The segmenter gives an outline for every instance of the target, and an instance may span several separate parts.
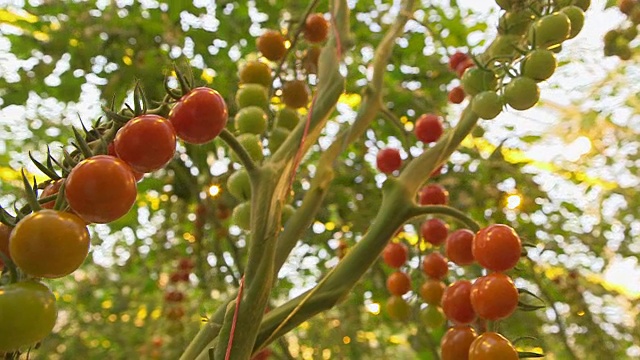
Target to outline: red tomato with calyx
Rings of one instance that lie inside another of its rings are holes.
[[[437,218],[429,219],[422,223],[421,228],[421,234],[424,240],[436,246],[442,244],[446,239],[448,235],[448,226],[445,222]]]
[[[518,353],[510,341],[500,334],[493,332],[486,332],[477,337],[471,344],[469,348],[469,360],[515,360],[519,359]]]
[[[492,321],[503,319],[508,317],[517,309],[519,297],[518,291],[514,283],[510,277],[502,273],[491,273],[491,274],[478,278],[474,283],[471,290],[471,303],[476,314],[481,318]]]
[[[121,159],[107,155],[98,155],[82,161],[74,167],[67,178],[65,188],[65,195],[68,203],[73,211],[86,221],[96,223],[108,223],[116,220],[125,215],[131,208],[136,200],[137,190],[135,179],[130,167]]]
[[[448,259],[458,265],[462,266],[471,264],[475,261],[472,251],[472,244],[474,237],[474,233],[467,229],[459,229],[450,234],[445,243],[445,252]]]
[[[393,295],[401,296],[405,294],[411,290],[411,280],[409,276],[405,273],[400,271],[396,271],[389,276],[386,282],[386,286],[389,292]]]
[[[441,360],[469,360],[469,348],[477,336],[476,331],[470,326],[454,326],[447,331],[441,340]]]
[[[446,286],[442,281],[435,279],[427,279],[422,285],[420,289],[420,294],[422,298],[427,304],[431,305],[440,306],[442,297]]]
[[[389,242],[385,248],[382,253],[383,261],[389,266],[393,268],[398,268],[405,264],[407,260],[408,256],[408,249],[406,245],[399,243]]]
[[[179,100],[169,113],[169,118],[175,130],[177,137],[188,143],[195,144],[201,144],[209,142],[219,135],[226,125],[228,118],[228,113],[227,106],[222,96],[215,90],[203,87],[193,89]]]
[[[466,94],[461,86],[457,86],[450,90],[448,94],[448,101],[454,104],[459,104],[463,102],[466,96]]]
[[[443,126],[440,117],[434,114],[423,114],[416,122],[414,132],[418,140],[419,140],[425,143],[430,143],[435,142],[442,136],[443,132]]]
[[[469,280],[458,280],[447,287],[444,292],[441,300],[443,310],[448,319],[454,323],[460,325],[464,325],[469,324],[476,319],[476,314],[471,304],[470,295],[472,284]]]
[[[422,261],[422,270],[429,278],[439,280],[445,277],[449,270],[448,266],[447,259],[443,257],[440,253],[436,252],[432,252],[424,257]]]
[[[518,262],[520,258],[522,248],[520,239],[516,232],[511,227],[501,224],[494,224],[480,230],[476,235],[472,243],[472,253],[477,262],[486,269],[498,272],[502,272],[512,269]]]
[[[7,258],[11,259],[11,256],[9,246],[9,240],[11,232],[13,228],[10,227],[3,223],[0,223],[0,250]],[[0,256],[0,270],[4,269],[4,262]]]
[[[379,170],[384,173],[389,174],[397,170],[401,167],[402,161],[399,150],[392,148],[386,148],[379,151],[376,157],[376,164]]]
[[[58,193],[61,186],[64,181],[64,179],[60,179],[50,183],[44,188],[40,197],[43,198],[54,195]],[[55,204],[55,200],[53,200],[46,203],[40,204],[42,208],[47,209],[53,209],[53,208]]]
[[[9,242],[10,250],[14,263],[26,273],[35,277],[58,278],[74,272],[84,261],[89,251],[90,237],[84,221],[74,214],[46,209],[28,215],[19,221],[11,233]]]
[[[161,169],[173,158],[176,148],[176,134],[171,123],[166,119],[160,116],[152,114],[145,114],[132,119],[125,124],[118,132],[114,140],[114,147],[118,157],[126,162],[133,170],[144,173],[155,171]]]
[[[422,188],[419,193],[419,201],[420,205],[446,205],[448,201],[449,194],[447,190],[443,187],[437,184],[431,184]]]
[[[467,54],[460,52],[456,52],[450,57],[448,65],[451,70],[456,70],[459,65],[464,62],[468,60],[469,60],[469,56]]]

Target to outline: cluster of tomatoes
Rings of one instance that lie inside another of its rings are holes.
[[[617,5],[620,11],[627,16],[628,20],[619,28],[608,31],[605,35],[604,40],[604,52],[606,56],[617,56],[622,60],[628,60],[633,56],[633,52],[629,42],[633,41],[638,35],[638,24],[640,24],[640,3],[636,0],[619,0]]]

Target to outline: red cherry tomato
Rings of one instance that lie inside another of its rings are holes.
[[[498,333],[492,332],[486,332],[476,338],[471,344],[469,350],[469,360],[515,360],[519,359],[518,353],[510,341]]]
[[[176,134],[171,122],[160,116],[151,114],[145,114],[132,119],[125,124],[118,132],[113,142],[118,157],[126,162],[133,170],[144,173],[155,171],[164,167],[174,157],[176,146]]]
[[[86,221],[96,223],[106,223],[114,221],[125,215],[131,208],[136,200],[137,190],[135,179],[130,167],[121,159],[107,155],[98,155],[82,161],[73,168],[66,180],[65,191],[66,198],[72,210]]]
[[[449,192],[443,187],[437,184],[431,184],[422,188],[419,193],[419,201],[420,205],[446,205],[448,201]]]
[[[443,126],[440,117],[434,114],[423,114],[416,122],[414,132],[418,140],[419,140],[425,143],[430,143],[435,142],[442,136],[443,132]]]
[[[501,224],[494,224],[480,230],[476,235],[472,243],[472,253],[477,262],[486,269],[498,272],[502,272],[512,269],[518,262],[521,255],[521,241],[517,234],[511,227]]]
[[[401,167],[402,162],[399,150],[392,148],[385,148],[387,149],[382,149],[377,153],[376,160],[376,164],[379,170],[384,173],[389,174],[397,170]]]
[[[470,298],[470,294],[472,286],[471,282],[467,280],[458,280],[447,287],[445,290],[441,300],[443,310],[448,319],[454,323],[460,325],[464,325],[469,324],[476,319],[476,315],[471,304]]]
[[[454,326],[447,331],[441,340],[441,360],[469,360],[469,349],[473,341],[476,339],[477,335],[474,329],[469,326]]]
[[[442,244],[446,239],[448,235],[448,226],[445,222],[437,218],[429,219],[422,223],[421,228],[421,234],[424,240],[436,246]]]
[[[474,237],[474,233],[467,229],[460,229],[451,233],[447,239],[445,245],[445,251],[447,258],[456,264],[462,266],[472,264],[474,261],[472,250],[472,244]]]
[[[405,264],[407,260],[408,256],[408,249],[406,245],[399,243],[389,242],[383,251],[382,256],[385,263],[389,266],[394,268],[398,268]]]
[[[10,250],[14,263],[27,274],[37,277],[58,278],[69,274],[76,270],[84,261],[88,254],[90,241],[89,233],[83,220],[71,213],[44,209],[27,215],[19,221],[11,233],[9,242]]]
[[[518,291],[514,283],[510,277],[501,273],[493,273],[479,278],[473,284],[470,297],[473,308],[477,315],[482,318],[491,321],[503,319],[511,315],[517,309],[519,297]]]
[[[114,142],[110,142],[108,146],[107,151],[107,155],[118,157],[118,155],[116,154]],[[145,173],[143,172],[139,172],[133,169],[131,169],[132,172],[135,178],[136,182],[139,182],[144,177]]]
[[[409,276],[405,273],[400,271],[396,271],[389,276],[386,282],[387,290],[393,295],[401,296],[405,294],[411,290],[411,280]]]
[[[212,89],[204,87],[200,87],[192,90],[180,99],[172,109],[169,114],[169,118],[179,138],[188,143],[197,144],[207,143],[217,137],[226,125],[228,118],[228,112],[226,104],[222,96],[216,91]]]
[[[463,102],[466,96],[464,89],[460,86],[455,86],[448,94],[448,101],[454,104],[459,104]]]
[[[442,281],[435,279],[427,279],[422,285],[420,289],[420,294],[426,304],[440,306],[441,304],[441,299],[445,289],[446,285]]]
[[[440,253],[436,252],[432,252],[424,257],[422,263],[422,269],[425,274],[430,278],[439,280],[445,277],[449,270],[448,267],[447,259],[443,257]]]
[[[456,52],[450,57],[449,62],[449,68],[452,70],[456,70],[459,65],[465,61],[469,60],[469,56],[467,54],[460,52]]]
[[[58,193],[61,186],[64,181],[64,179],[59,179],[48,184],[43,190],[40,198],[44,198]],[[53,208],[55,204],[55,200],[53,200],[46,203],[41,204],[41,207],[47,209],[53,209]]]
[[[9,240],[11,232],[13,228],[10,227],[0,222],[0,250],[7,258],[11,259],[11,256],[9,246]],[[0,256],[0,270],[4,269],[4,262]]]

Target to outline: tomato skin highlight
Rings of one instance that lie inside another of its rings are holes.
[[[497,333],[493,332],[486,332],[477,337],[471,344],[469,350],[469,360],[516,360],[519,358],[516,350],[509,340]]]
[[[465,325],[469,324],[475,320],[477,316],[471,304],[470,295],[472,285],[470,281],[466,280],[458,280],[447,287],[445,290],[441,300],[443,310],[448,319],[454,323],[460,325]]]
[[[514,267],[519,261],[521,254],[521,241],[517,234],[511,227],[501,224],[494,224],[480,230],[476,235],[472,244],[472,253],[477,262],[486,269],[498,272],[508,271]]]
[[[52,331],[57,319],[57,312],[55,296],[45,285],[35,281],[25,281],[0,287],[0,335],[0,352],[9,352],[33,345],[44,338]]]
[[[135,177],[130,167],[121,159],[107,155],[98,155],[82,161],[74,167],[67,178],[65,186],[65,196],[72,210],[86,221],[94,223],[108,223],[116,220],[123,216],[132,208],[137,196],[137,189]]]
[[[469,360],[469,349],[472,343],[477,337],[476,331],[470,326],[454,326],[447,331],[441,340],[441,360]]]
[[[492,321],[503,319],[508,317],[517,309],[519,297],[518,291],[514,283],[510,277],[501,273],[491,273],[476,280],[472,286],[470,298],[474,310],[478,316],[484,319]]]
[[[28,215],[18,222],[11,234],[9,244],[14,263],[26,273],[36,277],[53,278],[58,278],[69,274],[76,270],[84,261],[88,254],[90,242],[89,233],[83,220],[72,213],[44,209]]]
[[[226,125],[228,118],[228,113],[227,106],[222,96],[215,90],[204,87],[199,87],[193,89],[181,98],[171,110],[169,114],[169,118],[176,132],[177,137],[188,143],[195,144],[203,144],[209,142],[219,135]]]
[[[134,171],[145,173],[156,171],[162,168],[171,161],[175,153],[176,147],[176,134],[171,123],[167,120],[160,116],[152,114],[145,114],[132,119],[125,124],[117,133],[113,143],[116,153],[120,159],[124,160]]]

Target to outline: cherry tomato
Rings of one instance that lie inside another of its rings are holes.
[[[572,6],[565,7],[560,10],[560,12],[565,14],[570,20],[571,25],[570,30],[570,34],[568,38],[571,39],[577,36],[582,29],[584,25],[585,17],[584,11],[579,7],[574,5],[570,5]]]
[[[386,246],[382,253],[383,261],[389,266],[393,268],[398,268],[405,264],[407,260],[408,256],[408,249],[406,245],[399,243],[390,242]]]
[[[288,107],[284,107],[277,113],[275,122],[274,126],[284,128],[288,130],[293,130],[297,125],[300,121],[300,117],[297,110]]]
[[[421,234],[424,240],[436,246],[442,244],[446,239],[448,235],[448,226],[445,222],[437,218],[429,219],[422,223],[421,228]]]
[[[36,277],[57,278],[70,274],[82,264],[88,254],[90,241],[89,233],[83,220],[71,213],[44,209],[28,215],[18,222],[11,234],[9,244],[14,263],[26,273]]]
[[[0,250],[7,258],[11,259],[11,255],[9,245],[9,240],[11,232],[13,228],[9,227],[3,223],[0,223]],[[4,262],[0,256],[0,270],[4,269]]]
[[[323,42],[327,38],[329,29],[329,24],[328,22],[321,13],[316,13],[308,16],[305,23],[304,32],[304,36],[307,41],[313,43]]]
[[[386,286],[389,292],[393,295],[401,296],[405,294],[411,290],[411,280],[409,276],[405,273],[400,271],[397,271],[388,276],[386,283]]]
[[[251,189],[250,178],[248,172],[244,169],[240,169],[230,175],[227,179],[227,191],[233,196],[242,201],[248,201],[251,197]]]
[[[443,132],[443,126],[440,117],[434,114],[423,114],[416,122],[414,132],[418,140],[427,143],[431,143],[436,141],[442,136]]]
[[[234,118],[236,131],[241,134],[245,133],[249,133],[261,135],[267,130],[267,115],[261,107],[255,106],[249,106],[241,109],[237,112]]]
[[[510,277],[501,273],[493,273],[479,278],[473,284],[470,297],[473,308],[477,315],[484,319],[493,321],[503,319],[511,315],[517,309],[519,297],[517,288]]]
[[[445,243],[445,252],[448,259],[458,265],[462,266],[471,264],[475,261],[472,251],[472,244],[474,236],[473,232],[467,229],[459,229],[450,234]]]
[[[309,89],[306,82],[301,80],[293,80],[285,83],[282,88],[282,100],[285,105],[290,108],[295,109],[301,108],[307,106],[309,102]]]
[[[146,114],[134,118],[127,122],[118,132],[114,140],[114,147],[118,157],[124,161],[135,171],[143,173],[153,172],[162,168],[171,161],[175,153],[176,147],[176,134],[171,122],[161,116],[150,114]]]
[[[385,148],[378,151],[376,158],[376,164],[379,170],[384,173],[389,174],[399,169],[402,164],[402,160],[398,149],[390,148]]]
[[[472,68],[476,65],[475,64],[472,59],[467,59],[458,64],[458,65],[455,70],[459,78],[463,78],[462,77],[467,70],[468,69]]]
[[[96,223],[108,223],[116,220],[125,215],[131,208],[136,200],[137,190],[135,179],[130,167],[121,159],[107,155],[98,155],[82,161],[73,168],[66,180],[65,191],[66,198],[72,210],[86,221]]]
[[[251,222],[251,204],[248,200],[244,202],[239,204],[233,209],[232,216],[232,222],[239,227],[244,230],[250,230]]]
[[[190,272],[189,271],[179,270],[181,271],[177,271],[170,274],[169,279],[171,283],[188,282],[189,280],[189,276]]]
[[[447,259],[442,256],[439,252],[433,252],[423,257],[422,264],[422,269],[425,274],[430,278],[439,280],[445,277],[449,270],[448,266]]]
[[[260,162],[264,158],[262,142],[260,136],[252,133],[244,133],[237,136],[237,140],[245,149],[248,154],[252,160],[256,162]],[[234,162],[240,163],[240,159],[235,152],[231,151],[230,155],[230,159]]]
[[[476,338],[471,344],[469,350],[469,360],[515,360],[519,359],[518,353],[510,341],[498,333],[492,332],[485,332]]]
[[[544,16],[537,20],[530,29],[529,39],[530,43],[535,44],[535,48],[549,48],[558,46],[569,37],[571,33],[571,23],[570,18],[565,14],[560,12],[556,12]]]
[[[498,84],[498,78],[494,72],[475,67],[477,68],[471,68],[465,71],[461,79],[463,89],[468,95],[474,96],[484,91],[495,90]]]
[[[456,324],[461,325],[469,324],[476,319],[476,315],[471,304],[470,298],[470,294],[472,286],[471,282],[467,280],[458,280],[450,285],[446,288],[442,297],[442,307],[445,314],[449,320]]]
[[[503,104],[502,98],[494,91],[484,91],[474,96],[471,103],[473,112],[481,118],[487,120],[493,119],[494,118],[501,113]]]
[[[511,227],[501,224],[494,224],[480,230],[476,235],[472,243],[472,253],[477,262],[486,269],[499,272],[510,270],[518,263],[521,255],[521,241],[517,234]]]
[[[272,61],[280,60],[284,56],[286,52],[285,39],[279,31],[272,30],[268,30],[262,35],[257,39],[256,45],[258,50],[262,53],[264,57]]]
[[[523,76],[539,81],[545,80],[551,77],[555,71],[557,66],[556,57],[552,51],[545,49],[536,49],[529,53],[525,58],[521,64],[521,72]]]
[[[222,96],[215,90],[203,87],[193,89],[179,100],[169,113],[169,118],[179,138],[188,143],[197,144],[201,144],[209,142],[219,135],[226,125],[228,118],[228,113],[226,104]]]
[[[427,329],[435,329],[442,328],[446,322],[446,318],[443,312],[440,307],[436,306],[430,305],[420,311],[420,319]]]
[[[185,314],[185,309],[181,306],[175,306],[168,308],[166,314],[167,318],[174,321],[177,321],[183,318]]]
[[[164,297],[165,301],[170,302],[182,302],[184,299],[184,293],[178,290],[173,290],[166,293],[165,293]]]
[[[442,296],[446,287],[446,285],[442,281],[435,279],[427,279],[422,285],[420,289],[420,294],[422,298],[427,304],[431,305],[440,306]]]
[[[446,205],[448,201],[449,194],[447,190],[443,187],[437,184],[431,184],[422,188],[419,193],[419,201],[420,205]]]
[[[441,340],[441,360],[469,360],[469,349],[473,341],[476,339],[477,335],[474,329],[469,326],[454,326],[447,331]]]
[[[522,36],[526,34],[531,24],[535,18],[533,11],[526,9],[520,9],[517,11],[511,12],[507,12],[501,17],[499,21],[498,32],[501,34],[517,35]]]
[[[236,94],[235,99],[237,105],[239,109],[240,109],[252,106],[256,106],[261,108],[267,110],[269,106],[269,98],[268,89],[263,86],[259,84],[243,84],[239,89]]]
[[[464,89],[460,86],[455,86],[457,87],[452,88],[450,92],[448,94],[448,101],[454,104],[459,104],[463,102],[466,96]]]
[[[0,335],[0,352],[10,352],[33,345],[44,338],[53,330],[57,317],[56,298],[45,285],[34,281],[25,281],[0,287]]]
[[[272,82],[271,68],[266,63],[259,61],[250,61],[245,64],[239,71],[240,84],[245,84],[252,83],[259,84],[266,87],[270,87]]]
[[[525,77],[518,77],[511,80],[506,86],[504,90],[504,99],[506,103],[516,110],[526,110],[534,106],[539,101],[540,95],[540,90],[535,80]]]
[[[462,63],[467,60],[469,60],[469,56],[467,54],[460,52],[455,52],[450,58],[448,64],[450,69],[452,70],[456,70],[458,66]]]
[[[115,157],[119,156],[116,154],[114,142],[110,142],[108,146],[107,151],[107,155]],[[138,182],[144,178],[145,173],[143,172],[139,172],[133,169],[131,169],[132,172],[136,181],[137,182]]]
[[[386,304],[386,309],[389,317],[394,320],[407,321],[411,316],[411,307],[402,297],[398,296],[391,296],[388,300]]]
[[[193,269],[195,265],[193,260],[189,258],[181,258],[179,261],[178,265],[178,269],[186,271],[189,271]]]
[[[40,197],[43,198],[53,195],[57,194],[58,193],[60,188],[64,181],[64,179],[60,179],[50,183],[44,188]],[[41,207],[47,209],[53,209],[53,208],[55,204],[55,200],[53,200],[46,203],[41,204]]]

